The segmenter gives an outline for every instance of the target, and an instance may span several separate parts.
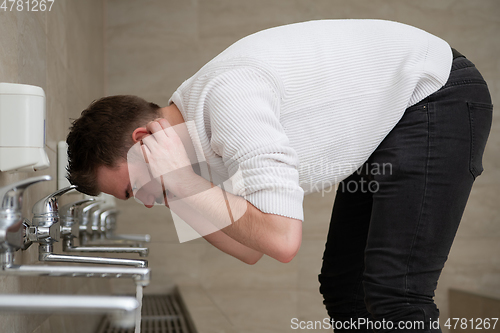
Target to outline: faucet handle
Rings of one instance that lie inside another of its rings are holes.
[[[119,210],[114,208],[110,208],[110,209],[103,211],[100,216],[101,224],[105,229],[114,229],[114,225],[116,224],[116,215],[118,215],[120,211]],[[111,219],[111,217],[115,217],[115,219]]]
[[[85,199],[81,200],[71,203],[68,204],[59,209],[59,213],[60,217],[64,217],[72,220],[73,222],[77,216],[77,212],[78,210],[81,206],[90,202],[94,202],[96,200],[93,198],[88,198],[90,199]]]
[[[85,226],[88,224],[90,217],[90,212],[96,207],[102,204],[104,202],[100,201],[96,200],[96,201],[91,203],[87,205],[80,210],[79,220],[78,223]]]
[[[34,216],[40,215],[57,212],[58,208],[58,198],[65,193],[75,189],[78,186],[72,185],[65,188],[59,190],[49,195],[35,203],[33,207],[33,212]]]
[[[0,253],[5,253],[19,249],[23,243],[23,237],[22,233],[25,228],[22,228],[23,220],[21,214],[22,202],[24,191],[29,186],[41,181],[47,181],[52,178],[49,176],[42,176],[27,179],[11,184],[0,189]]]
[[[14,210],[19,211],[22,207],[22,200],[25,189],[30,186],[36,183],[43,181],[47,181],[51,180],[51,177],[47,175],[44,176],[34,177],[19,181],[1,188],[0,189],[0,210]]]

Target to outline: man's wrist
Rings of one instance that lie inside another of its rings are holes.
[[[172,193],[180,199],[195,195],[195,194],[203,192],[214,186],[209,182],[192,171],[191,172],[187,171],[181,172],[176,172],[161,176],[165,187],[165,189]]]

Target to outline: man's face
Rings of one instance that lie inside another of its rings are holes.
[[[132,187],[129,175],[129,168],[126,161],[121,161],[114,167],[100,166],[97,170],[97,181],[100,191],[112,195],[117,198],[122,200],[126,200],[134,196],[143,203],[146,207],[151,208],[156,202],[164,205],[164,195],[162,187],[157,181],[153,180],[140,187],[139,189],[135,189]]]

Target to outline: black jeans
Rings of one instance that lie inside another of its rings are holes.
[[[448,255],[475,178],[482,172],[482,156],[491,125],[492,115],[491,98],[485,81],[472,63],[464,57],[454,59],[450,76],[445,86],[419,103],[407,109],[403,117],[367,161],[359,170],[339,184],[334,205],[319,281],[327,310],[334,323],[335,332],[351,331],[366,332],[412,331],[417,332],[441,332],[436,320],[440,314],[433,300],[437,282]],[[368,325],[356,325],[365,321]]]

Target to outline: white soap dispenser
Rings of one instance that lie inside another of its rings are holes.
[[[25,171],[35,171],[47,168],[50,164],[48,157],[44,149],[45,145],[45,119],[46,115],[45,100],[45,94],[42,88],[30,85],[9,83],[0,83],[0,171],[4,172]]]

